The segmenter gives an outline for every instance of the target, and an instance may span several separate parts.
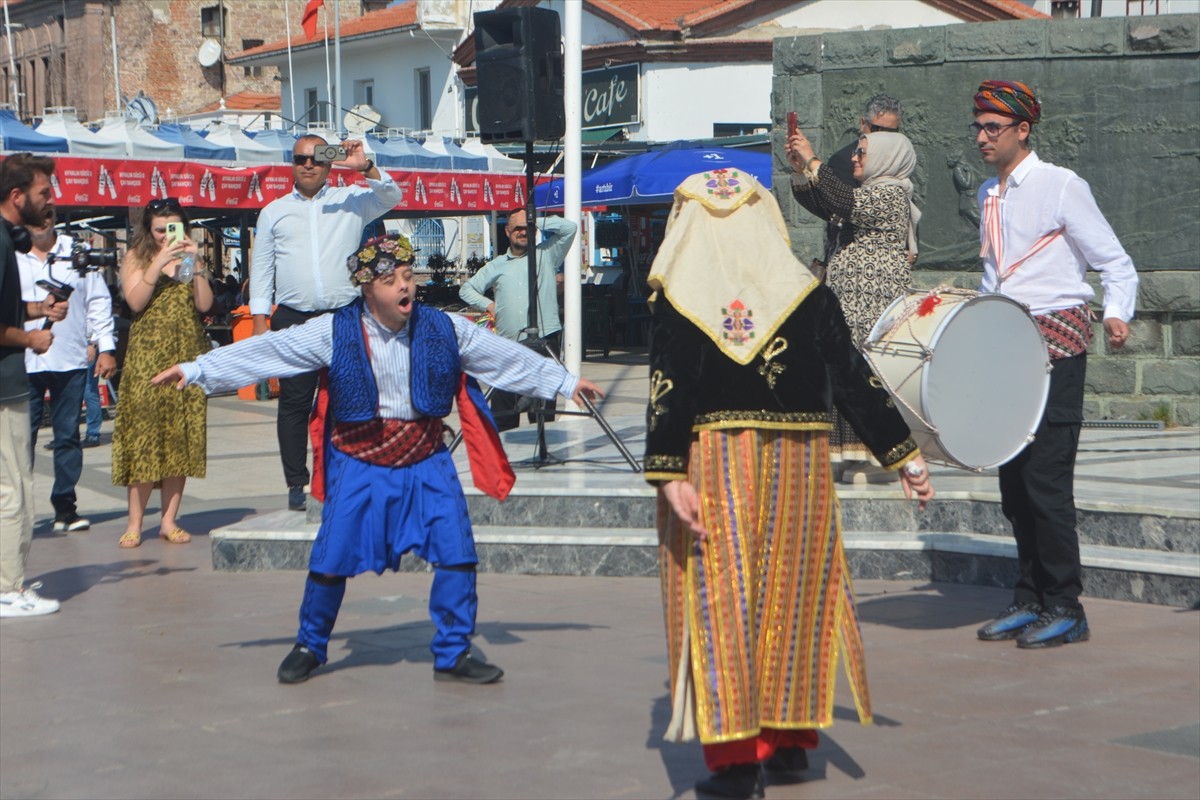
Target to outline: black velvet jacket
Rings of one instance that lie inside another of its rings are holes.
[[[851,334],[834,293],[820,284],[794,311],[750,364],[740,365],[721,352],[707,335],[676,311],[661,295],[654,305],[654,326],[650,358],[651,382],[648,408],[645,466],[647,480],[654,483],[687,478],[689,448],[695,432],[706,429],[756,428],[830,430],[834,404],[884,466],[900,466],[917,450],[907,426],[884,388],[853,344]]]

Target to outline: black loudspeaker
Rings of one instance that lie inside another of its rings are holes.
[[[477,81],[478,91],[477,112],[478,128],[483,142],[557,140],[563,136],[565,129],[562,44],[559,17],[556,11],[535,7],[518,7],[474,14]]]

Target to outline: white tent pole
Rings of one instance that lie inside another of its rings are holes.
[[[580,228],[565,258],[564,275],[564,307],[563,362],[569,371],[579,375],[582,361],[581,264],[581,243],[582,239],[581,194],[581,33],[582,3],[566,2],[564,6],[564,81],[565,127],[563,157],[564,183],[564,217],[576,223]]]
[[[341,97],[342,78],[341,65],[340,34],[340,0],[334,0],[334,40],[335,62],[334,97],[333,130],[340,131],[342,106]]]

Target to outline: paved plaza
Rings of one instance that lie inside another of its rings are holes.
[[[119,550],[126,493],[109,482],[111,422],[104,425],[103,446],[86,451],[79,509],[94,522],[87,533],[53,533],[48,502],[50,457],[37,453],[37,525],[28,572],[64,605],[59,615],[0,623],[0,797],[5,798],[611,798],[692,798],[692,782],[706,774],[698,745],[662,741],[668,716],[667,671],[658,584],[653,578],[572,577],[481,574],[477,649],[507,671],[502,683],[486,687],[433,682],[427,573],[364,575],[350,582],[326,666],[298,687],[278,685],[274,672],[293,641],[304,573],[294,571],[220,572],[213,570],[207,531],[280,508],[284,501],[274,434],[274,404],[223,397],[209,402],[209,478],[189,483],[181,523],[196,536],[189,546],[172,546],[149,535],[140,550]],[[845,683],[839,688],[836,724],[823,737],[804,782],[767,787],[767,798],[1196,798],[1200,796],[1200,619],[1197,610],[1089,599],[1093,641],[1044,652],[1019,651],[1012,644],[977,642],[973,630],[1009,599],[1004,590],[950,584],[868,580],[856,583],[876,724],[859,726]],[[1200,467],[1197,430],[1164,432],[1084,431],[1082,501],[1152,507],[1195,516]],[[602,409],[638,456],[637,420],[645,395],[645,358],[618,353],[608,361],[583,365],[611,394]],[[588,485],[592,481],[638,486],[609,450],[602,465],[518,470],[518,486]],[[994,479],[946,473],[939,491],[994,491]],[[528,427],[505,436],[514,460],[530,455]],[[555,423],[554,442],[564,426],[583,426],[598,449],[605,438],[589,419]],[[874,486],[851,491],[898,491]]]

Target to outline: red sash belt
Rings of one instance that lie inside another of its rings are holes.
[[[330,437],[331,443],[340,451],[355,458],[378,466],[399,467],[417,463],[431,456],[443,443],[443,431],[445,427],[440,418],[427,417],[412,421],[378,418],[359,423],[334,423]]]

